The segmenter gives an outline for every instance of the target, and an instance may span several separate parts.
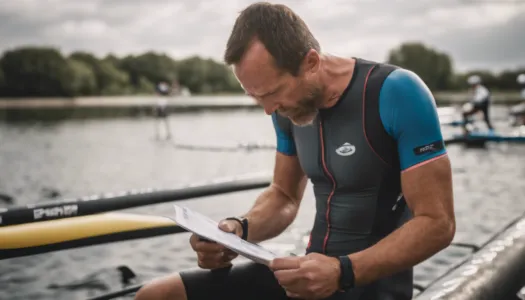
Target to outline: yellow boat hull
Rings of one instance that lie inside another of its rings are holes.
[[[84,246],[161,235],[186,231],[178,226],[170,219],[166,217],[121,213],[104,213],[93,215],[48,221],[1,227],[0,232],[0,259],[22,256]]]

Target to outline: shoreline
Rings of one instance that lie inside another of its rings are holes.
[[[106,118],[152,116],[154,107],[159,100],[163,98],[167,100],[167,110],[169,114],[206,111],[260,110],[261,109],[252,99],[244,95],[207,95],[166,97],[151,95],[82,97],[68,98],[22,98],[18,99],[0,98],[0,120],[11,121],[42,120],[72,119],[85,118]],[[467,93],[449,92],[435,92],[434,96],[438,106],[462,105],[469,97]],[[492,104],[499,105],[513,105],[523,102],[518,92],[494,92],[492,98]]]

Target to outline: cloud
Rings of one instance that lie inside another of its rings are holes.
[[[468,68],[494,68],[498,65],[498,69],[505,68],[516,68],[519,66],[525,67],[525,30],[525,14],[521,13],[506,21],[494,26],[481,28],[481,30],[465,29],[458,30],[452,35],[442,34],[436,38],[435,42],[443,45],[447,45],[448,52],[451,53],[456,61],[461,62]]]
[[[220,60],[231,28],[239,11],[254,1],[244,0],[98,0],[82,1],[60,0],[18,0],[0,2],[0,50],[26,45],[51,45],[59,47],[65,54],[76,50],[86,50],[101,56],[110,53],[125,55],[152,50],[167,53],[177,59],[195,54]],[[361,57],[373,60],[385,60],[389,50],[408,40],[420,40],[452,55],[458,69],[480,67],[498,69],[525,63],[523,55],[525,39],[523,35],[525,4],[501,4],[479,0],[444,0],[440,1],[416,0],[286,0],[281,2],[291,7],[305,20],[320,42],[325,51],[340,55]]]

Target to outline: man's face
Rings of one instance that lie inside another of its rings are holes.
[[[271,114],[276,111],[281,115],[287,117],[295,124],[299,126],[304,126],[312,124],[316,117],[320,106],[323,100],[323,86],[317,81],[315,76],[308,76],[311,68],[307,65],[301,69],[300,74],[296,77],[284,72],[280,72],[274,65],[271,57],[262,44],[254,43],[248,50],[240,63],[234,66],[234,73],[248,95],[254,98],[258,104],[262,106],[267,114]],[[304,65],[309,62],[303,62]]]

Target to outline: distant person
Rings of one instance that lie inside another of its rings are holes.
[[[170,94],[170,88],[168,84],[169,83],[164,82],[160,82],[159,84],[158,82],[156,89],[158,94],[164,96],[166,96]]]
[[[171,132],[168,120],[168,102],[165,96],[169,94],[169,87],[167,83],[162,82],[157,85],[157,90],[158,94],[162,97],[157,102],[154,108],[154,116],[158,122],[155,122],[155,127],[156,137],[160,139],[160,134],[159,127],[160,123],[164,124],[165,129],[166,133],[166,139],[171,139]]]
[[[490,121],[489,110],[491,94],[487,87],[483,85],[480,76],[476,75],[468,77],[467,81],[469,85],[473,91],[473,96],[470,102],[463,106],[463,125],[464,133],[467,134],[469,132],[466,126],[468,122],[468,117],[478,112],[483,112],[484,120],[489,130],[489,133],[493,133],[494,129]]]
[[[521,98],[523,102],[520,104],[511,107],[510,113],[514,118],[513,126],[524,126],[525,124],[525,73],[517,75],[517,82],[519,85],[521,89]]]

